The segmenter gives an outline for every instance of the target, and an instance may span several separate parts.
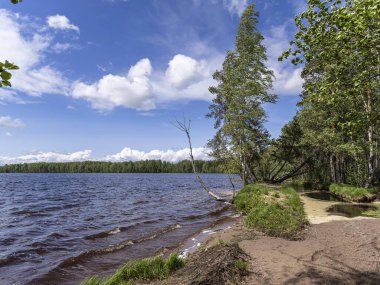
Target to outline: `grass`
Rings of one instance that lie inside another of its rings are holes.
[[[328,190],[330,185],[330,183],[326,182],[319,182],[304,180],[291,180],[293,181],[285,182],[284,184],[285,186],[290,187],[301,190]]]
[[[217,244],[221,246],[230,246],[231,244],[231,243],[222,239],[218,239]]]
[[[376,196],[375,195],[377,191],[376,189],[372,188],[363,188],[342,184],[331,184],[329,190],[330,188],[330,192],[343,199],[343,200],[359,202],[368,200],[373,201]]]
[[[261,184],[246,185],[242,190],[240,190],[234,202],[237,208],[243,212],[246,215],[245,222],[248,228],[256,229],[269,235],[290,238],[294,239],[307,222],[306,217],[302,203],[298,194],[293,188],[284,188],[274,189]]]
[[[171,273],[184,266],[184,260],[179,257],[177,253],[174,253],[165,259],[161,256],[146,258],[138,260],[131,261],[127,263],[120,268],[112,275],[108,277],[103,278],[98,276],[94,276],[85,280],[81,285],[130,285],[134,284],[133,281],[142,280],[161,280],[167,278]]]
[[[373,217],[375,218],[379,218],[380,220],[380,208],[379,208],[375,210],[369,210],[362,213],[363,216]]]
[[[237,259],[234,263],[235,268],[238,270],[241,276],[247,275],[249,271],[248,270],[248,262],[244,261],[246,260],[241,259]]]

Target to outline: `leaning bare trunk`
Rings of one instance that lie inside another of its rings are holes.
[[[191,139],[190,135],[190,131],[191,125],[190,127],[190,122],[185,119],[183,123],[177,120],[175,125],[177,128],[185,133],[188,139],[189,147],[190,151],[189,156],[190,154],[190,159],[193,171],[197,179],[209,196],[210,196],[218,201],[221,201],[229,204],[231,202],[229,202],[225,199],[220,197],[216,194],[209,190],[202,179],[199,175],[196,169],[196,168],[193,155]]]
[[[230,175],[228,173],[227,175],[228,177],[233,190],[233,195],[232,200],[234,200],[236,195],[235,184],[234,184],[232,179]]]

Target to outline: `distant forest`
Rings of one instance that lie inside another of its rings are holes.
[[[5,165],[0,167],[0,173],[192,173],[192,166],[190,161],[184,160],[177,163],[173,163],[159,160],[146,160],[144,161],[138,161],[134,162],[130,161],[126,162],[114,162],[94,161],[74,162],[52,163],[40,162],[42,163],[29,163]],[[223,168],[221,163],[217,161],[208,161],[196,160],[195,162],[198,172],[205,173],[223,173]]]

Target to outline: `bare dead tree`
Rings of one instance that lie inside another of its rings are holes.
[[[190,151],[189,156],[190,154],[190,159],[192,166],[193,172],[197,179],[209,196],[210,196],[216,200],[221,202],[230,203],[230,202],[214,193],[210,190],[208,188],[198,173],[196,167],[194,159],[192,146],[190,133],[191,127],[191,120],[184,117],[182,121],[181,121],[177,119],[173,122],[172,123],[175,127],[186,134],[188,141]]]

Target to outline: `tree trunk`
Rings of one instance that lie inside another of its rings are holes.
[[[368,166],[368,173],[367,180],[365,186],[367,188],[373,185],[375,170],[374,160],[375,156],[374,151],[374,128],[371,122],[372,104],[372,94],[369,92],[367,92],[367,109],[369,124],[367,132],[368,138],[369,149]]]
[[[184,119],[184,122],[182,123],[178,121],[176,121],[177,125],[175,125],[176,127],[185,133],[188,139],[188,142],[190,151],[189,156],[190,154],[190,159],[193,171],[197,179],[209,196],[210,196],[219,201],[226,202],[224,203],[231,204],[225,199],[220,197],[208,189],[201,177],[199,175],[196,168],[193,155],[191,139],[190,134],[190,121],[188,121]]]

